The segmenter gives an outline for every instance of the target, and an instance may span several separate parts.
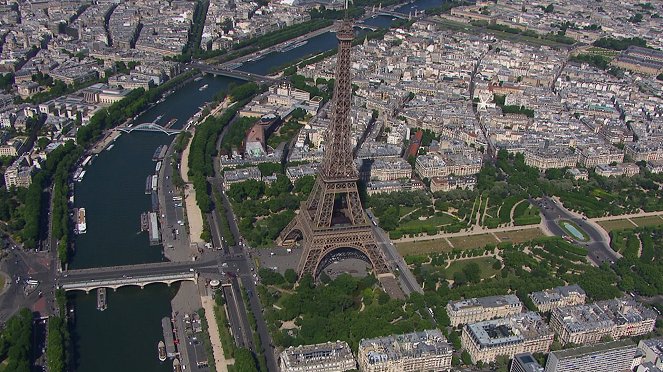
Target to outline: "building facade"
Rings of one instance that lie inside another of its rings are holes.
[[[341,372],[354,369],[356,368],[356,362],[349,345],[345,342],[337,341],[311,345],[303,345],[295,347],[290,347],[286,349],[280,354],[279,363],[281,372]]]
[[[357,358],[360,372],[376,372],[399,371],[407,372],[424,371],[446,371],[451,370],[452,348],[442,333],[436,329],[378,338],[360,340]]]
[[[538,292],[531,293],[529,296],[532,300],[534,304],[540,312],[546,312],[558,307],[570,306],[584,304],[586,299],[586,293],[579,285],[571,285],[569,286],[562,286]]]
[[[505,295],[503,296],[493,296],[455,301],[451,301],[447,304],[446,309],[452,326],[456,326],[462,324],[472,323],[489,319],[506,317],[512,315],[522,312],[523,305],[516,295]]]
[[[468,324],[463,328],[461,340],[462,346],[470,355],[473,363],[480,361],[487,363],[494,362],[498,356],[505,355],[511,358],[516,354],[528,352],[533,353],[540,352],[544,353],[548,352],[553,341],[554,334],[539,314],[534,312],[527,312],[509,317]]]
[[[641,335],[651,332],[655,327],[656,313],[629,298],[617,299],[597,302],[592,304],[561,307],[553,309],[551,313],[550,326],[558,336],[563,346],[568,343],[581,344],[591,344],[600,342],[606,336],[616,339]]]
[[[551,352],[547,360],[544,372],[598,371],[609,372],[624,372],[631,371],[631,366],[637,347],[630,339],[621,340]]]

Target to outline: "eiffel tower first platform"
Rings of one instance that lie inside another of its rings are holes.
[[[293,244],[298,237],[303,239],[303,252],[298,267],[298,275],[311,274],[316,278],[329,262],[329,257],[337,253],[341,257],[357,257],[370,262],[374,273],[387,288],[385,280],[398,287],[390,266],[378,244],[371,225],[362,206],[357,185],[359,177],[354,161],[349,115],[351,104],[351,77],[350,70],[352,41],[354,37],[352,23],[345,19],[336,33],[339,41],[333,101],[332,120],[327,133],[323,159],[311,193],[307,201],[302,202],[299,213],[281,233],[277,243],[284,245]]]

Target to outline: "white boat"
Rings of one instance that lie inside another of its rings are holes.
[[[164,362],[167,358],[166,350],[165,345],[163,341],[159,341],[158,346],[158,357],[161,362]]]
[[[112,144],[105,150],[110,151],[114,146],[114,144]]]
[[[154,121],[154,123],[157,123],[163,116],[164,115],[159,115]]]
[[[198,89],[200,90],[198,91],[202,91],[208,88],[208,84],[206,84],[204,85]]]
[[[85,208],[80,208],[77,210],[76,217],[76,233],[78,234],[82,234],[86,233],[86,213]]]
[[[85,170],[82,170],[78,176],[78,177],[74,179],[77,182],[81,182],[86,172]]]

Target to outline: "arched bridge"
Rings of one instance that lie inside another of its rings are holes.
[[[118,127],[119,130],[126,133],[130,133],[134,131],[142,131],[157,132],[161,132],[170,136],[171,135],[180,133],[183,130],[177,129],[166,128],[160,125],[153,122],[149,123],[142,123],[135,126],[129,127]]]
[[[202,63],[197,62],[193,62],[191,65],[192,67],[200,70],[201,72],[206,73],[240,79],[262,83],[271,83],[275,81],[275,79],[267,76],[252,73],[238,70],[230,69],[218,66],[214,66]]]
[[[202,261],[190,262],[170,262],[132,265],[85,269],[64,271],[57,279],[57,287],[67,291],[78,290],[89,291],[100,288],[110,288],[115,289],[125,286],[138,286],[142,287],[154,283],[164,283],[169,285],[179,281],[196,281],[198,270],[218,267],[217,258]]]
[[[407,15],[399,12],[394,11],[382,10],[375,13],[378,15],[383,16],[387,16],[405,20],[411,19],[411,15]]]

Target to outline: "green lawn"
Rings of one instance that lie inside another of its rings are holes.
[[[416,209],[420,208],[419,207],[415,207],[401,206],[399,210],[399,215],[401,218],[407,214],[408,214]]]
[[[433,216],[424,220],[414,219],[416,220],[409,221],[400,225],[400,228],[410,228],[430,226],[437,226],[446,225],[455,222],[455,218],[445,214],[440,216]]]
[[[543,232],[538,228],[527,228],[522,230],[501,232],[494,234],[503,242],[520,243],[531,240],[538,237],[544,236]]]
[[[488,278],[499,273],[499,270],[495,270],[492,266],[498,260],[492,257],[477,257],[479,258],[467,259],[453,262],[445,271],[448,278],[452,278],[455,273],[463,270],[468,264],[472,263],[476,263],[480,266],[481,270],[481,278],[484,279]]]
[[[471,235],[467,236],[457,237],[452,237],[448,239],[456,249],[462,249],[481,248],[490,243],[496,244],[498,243],[494,236],[491,234],[486,233],[486,234]]]
[[[627,220],[629,219],[619,219],[615,220],[611,220],[601,221],[596,222],[608,232],[614,230],[631,229],[635,227],[632,223]]]
[[[645,217],[639,217],[631,218],[632,221],[636,223],[639,227],[648,226],[653,226],[662,225],[663,223],[663,219],[659,216],[649,216]]]
[[[435,239],[433,240],[429,240],[409,242],[399,243],[395,244],[398,252],[403,256],[412,255],[416,255],[435,252],[448,252],[452,250],[446,239]]]

